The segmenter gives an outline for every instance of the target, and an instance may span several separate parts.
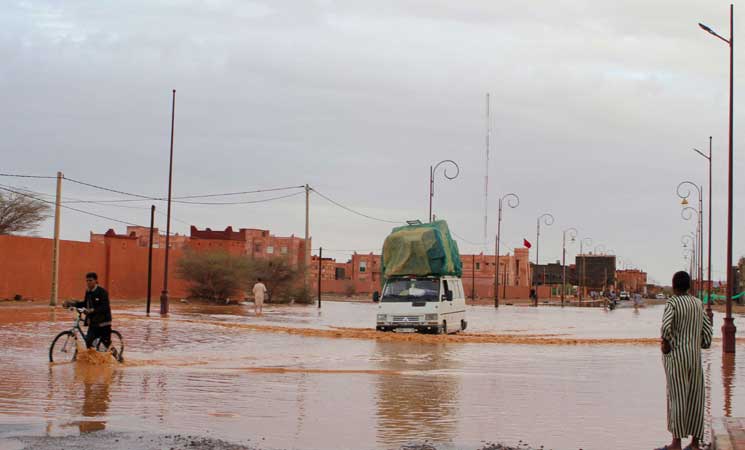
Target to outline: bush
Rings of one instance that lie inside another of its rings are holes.
[[[248,267],[248,262],[245,257],[233,255],[223,251],[200,252],[188,251],[178,260],[177,267],[178,276],[190,283],[189,290],[191,297],[206,299],[216,301],[223,301],[228,298],[234,297],[243,289]]]
[[[298,293],[298,285],[302,289],[303,273],[297,268],[293,267],[290,263],[288,258],[282,257],[274,257],[266,259],[253,259],[248,261],[247,279],[249,286],[253,286],[260,277],[267,288],[268,297],[266,300],[271,303],[288,303],[293,295],[299,302]]]
[[[312,293],[311,293],[310,289],[306,289],[302,284],[300,286],[291,291],[291,296],[295,301],[296,303],[305,304],[313,304],[315,300]]]

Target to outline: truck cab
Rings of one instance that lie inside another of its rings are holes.
[[[375,293],[374,300],[379,301],[376,327],[377,331],[417,331],[447,334],[465,330],[467,323],[465,319],[465,297],[461,279],[456,276],[393,276],[385,282],[382,294]]]

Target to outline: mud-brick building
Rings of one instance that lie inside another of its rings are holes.
[[[564,267],[558,260],[554,263],[542,264],[537,265],[531,264],[532,271],[533,285],[559,286],[562,284],[564,275]],[[577,274],[575,269],[576,265],[568,265],[566,268],[566,284],[570,286],[577,285]]]
[[[623,290],[635,293],[646,293],[647,279],[647,273],[637,269],[631,269],[629,270],[618,270],[616,273],[616,286],[618,290]]]
[[[585,286],[588,290],[594,290],[603,291],[615,285],[616,265],[616,259],[615,255],[603,255],[590,253],[577,255],[575,259],[575,264],[577,272],[577,284]]]

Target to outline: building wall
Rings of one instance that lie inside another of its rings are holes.
[[[97,272],[101,283],[114,299],[145,299],[147,292],[149,227],[128,228],[127,234],[118,235],[112,229],[103,234],[91,234],[91,242],[60,241],[59,279],[59,296],[60,300],[81,298],[85,290],[84,278],[86,273],[92,271]],[[193,236],[176,239],[172,236],[169,257],[169,295],[174,298],[185,298],[188,293],[188,284],[177,277],[178,259],[188,250],[200,251],[223,250],[233,254],[264,258],[286,254],[292,263],[297,266],[303,263],[305,244],[304,239],[293,237],[274,237],[266,230],[241,229],[237,233],[229,227],[222,231],[192,229]],[[17,294],[29,299],[48,300],[51,295],[51,275],[52,239],[21,236],[0,236],[0,298],[11,298]],[[163,247],[153,249],[152,298],[158,299],[163,286],[165,245],[163,240]],[[144,241],[140,233],[146,229],[148,236]],[[331,261],[330,271],[334,273],[335,265]],[[266,249],[275,245],[279,252],[273,252],[274,248]]]
[[[603,255],[588,254],[584,255],[577,255],[575,261],[578,272],[578,281],[589,289],[603,290],[609,286],[613,286],[615,282],[616,266],[616,257],[613,255]]]
[[[625,290],[636,293],[644,292],[647,284],[647,273],[636,269],[632,270],[620,270],[616,271],[616,279],[617,277],[616,285],[619,290]]]

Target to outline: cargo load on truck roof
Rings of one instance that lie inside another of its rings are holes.
[[[415,275],[420,276],[436,275],[434,276],[451,275],[460,277],[462,273],[462,265],[457,244],[452,238],[446,221],[440,220],[434,222],[396,227],[384,241],[382,259],[382,278],[386,279],[393,276]]]

